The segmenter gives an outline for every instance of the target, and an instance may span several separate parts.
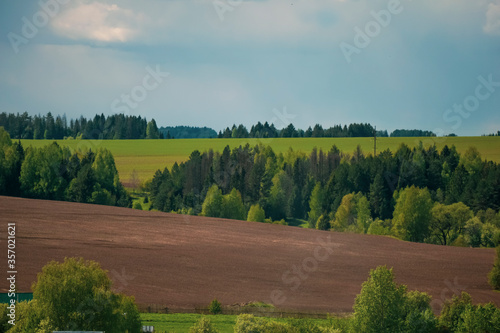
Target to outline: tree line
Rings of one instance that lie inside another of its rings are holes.
[[[131,199],[120,181],[112,153],[105,149],[98,149],[95,153],[90,150],[71,153],[68,147],[61,148],[56,142],[41,148],[30,147],[25,150],[20,142],[13,142],[6,131],[0,126],[0,195],[19,196],[38,199],[59,200],[117,206],[130,207]]]
[[[292,123],[282,129],[277,129],[274,124],[264,123],[259,122],[251,126],[250,131],[243,125],[228,127],[218,133],[209,127],[171,126],[158,128],[156,121],[153,119],[149,121],[139,116],[130,116],[122,114],[115,114],[110,116],[96,115],[90,119],[83,117],[68,120],[65,115],[54,117],[50,111],[44,116],[39,115],[31,116],[26,112],[19,114],[8,113],[2,112],[0,116],[0,126],[4,127],[13,139],[51,139],[59,140],[67,138],[84,139],[149,139],[216,138],[277,138],[282,137],[286,138],[297,137],[371,137],[375,134],[379,137],[427,137],[436,135],[430,131],[397,129],[389,135],[386,130],[376,131],[372,125],[365,123],[355,123],[347,125],[337,125],[327,128],[317,123],[314,127],[309,127],[305,130],[297,129]]]
[[[272,124],[259,122],[255,125],[252,126],[249,132],[244,125],[234,125],[230,128],[228,127],[222,131],[219,131],[218,138],[277,138],[281,137],[285,138],[300,137],[373,137],[376,132],[378,137],[388,137],[387,131],[376,131],[372,125],[368,124],[359,124],[355,123],[348,125],[336,125],[332,127],[324,129],[321,124],[316,124],[313,128],[309,127],[305,130],[300,129],[296,129],[294,125],[290,124],[286,127],[282,129],[278,129]]]
[[[82,116],[77,119],[68,121],[65,115],[54,117],[50,112],[43,116],[39,115],[31,116],[26,112],[19,114],[9,114],[5,113],[0,113],[0,127],[4,127],[12,139],[40,139],[59,140],[68,138],[81,139],[157,139],[162,138],[154,119],[148,122],[146,119],[139,116],[128,116],[121,114],[107,116],[96,114],[93,119],[88,119]]]
[[[150,194],[153,209],[217,217],[267,221],[278,221],[284,219],[307,219],[310,227],[364,233],[393,235],[411,241],[472,246],[496,246],[500,239],[500,164],[483,160],[476,148],[470,148],[461,156],[455,148],[446,146],[439,152],[435,146],[424,148],[421,143],[412,149],[403,143],[395,153],[387,150],[375,155],[365,155],[359,147],[351,154],[342,153],[335,145],[328,151],[314,149],[310,154],[290,150],[285,153],[276,154],[271,147],[262,145],[238,147],[231,150],[228,145],[222,152],[205,152],[193,151],[187,161],[156,172],[153,178],[146,186]]]

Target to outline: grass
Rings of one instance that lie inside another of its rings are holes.
[[[203,315],[199,314],[163,314],[141,313],[142,325],[154,326],[156,332],[166,332],[185,333],[189,332],[189,328],[195,324]],[[222,333],[233,333],[233,328],[236,322],[237,316],[235,315],[208,315],[208,317],[214,326],[216,328]],[[335,319],[306,319],[308,320],[322,326],[328,326],[332,324],[332,320],[338,322],[348,320],[344,318],[339,318]],[[280,318],[265,318],[269,320],[287,321],[292,319]]]
[[[62,146],[66,146],[73,150],[79,149],[83,150],[90,149],[95,150],[101,147],[109,149],[113,154],[122,182],[129,183],[132,172],[135,170],[140,180],[144,181],[151,178],[156,170],[171,166],[176,162],[186,161],[192,151],[197,150],[202,152],[210,149],[221,152],[228,145],[232,148],[248,144],[254,146],[260,143],[271,146],[278,153],[284,153],[292,147],[296,151],[308,153],[315,147],[327,151],[335,144],[343,152],[352,153],[359,144],[365,153],[373,153],[373,138],[278,138],[276,139],[185,139],[163,140],[60,140],[56,141]],[[483,158],[500,163],[500,137],[439,137],[437,138],[377,138],[377,152],[388,149],[395,152],[402,142],[411,147],[417,146],[421,140],[426,148],[434,143],[439,150],[446,145],[455,145],[461,154],[470,146],[476,146]],[[25,147],[31,146],[38,147],[46,145],[53,140],[20,140]]]
[[[189,332],[189,328],[195,324],[202,316],[201,314],[159,314],[141,313],[142,325],[154,326],[156,332],[171,332],[182,333]],[[214,326],[222,333],[233,333],[233,326],[235,325],[237,316],[233,315],[218,315],[214,316],[208,316]]]

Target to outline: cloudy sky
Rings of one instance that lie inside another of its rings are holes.
[[[479,135],[500,130],[500,0],[243,0],[165,0],[125,1],[48,0],[34,1],[2,0],[0,8],[0,112],[16,112],[65,114],[70,118],[122,112],[156,119],[159,125],[209,126],[217,130],[239,123],[250,126],[258,121],[274,122],[279,129],[290,122],[304,129],[320,122],[324,127],[355,122],[368,122],[380,129],[415,128],[462,135]]]

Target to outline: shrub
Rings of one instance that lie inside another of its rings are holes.
[[[238,316],[234,329],[234,333],[280,333],[293,332],[288,324],[268,320],[256,317],[252,315],[248,314],[243,314]]]
[[[143,209],[141,204],[140,202],[136,202],[133,207],[133,209],[141,210]]]
[[[453,332],[458,328],[463,320],[462,314],[466,309],[468,305],[472,305],[472,301],[470,295],[463,291],[460,297],[454,295],[452,299],[444,303],[439,320],[439,324],[443,330],[444,329]]]
[[[498,290],[500,290],[500,246],[496,248],[496,255],[497,253],[493,267],[488,276],[490,285],[491,285],[493,289]]]
[[[216,315],[222,312],[222,310],[221,303],[216,299],[214,299],[210,304],[208,309],[210,313]]]
[[[213,326],[209,319],[205,317],[203,317],[189,329],[189,333],[220,333],[218,332],[220,331],[213,327]]]

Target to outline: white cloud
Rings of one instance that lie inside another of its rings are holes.
[[[127,42],[137,35],[138,31],[137,25],[143,20],[143,14],[136,14],[132,11],[128,9],[124,9],[115,4],[111,5],[95,2],[90,4],[78,3],[76,7],[70,8],[55,18],[52,23],[52,27],[57,34],[71,39],[78,40],[82,39],[100,42]]]
[[[495,4],[491,3],[488,5],[488,9],[486,15],[486,23],[484,27],[483,28],[485,33],[492,35],[500,35],[500,4]]]

